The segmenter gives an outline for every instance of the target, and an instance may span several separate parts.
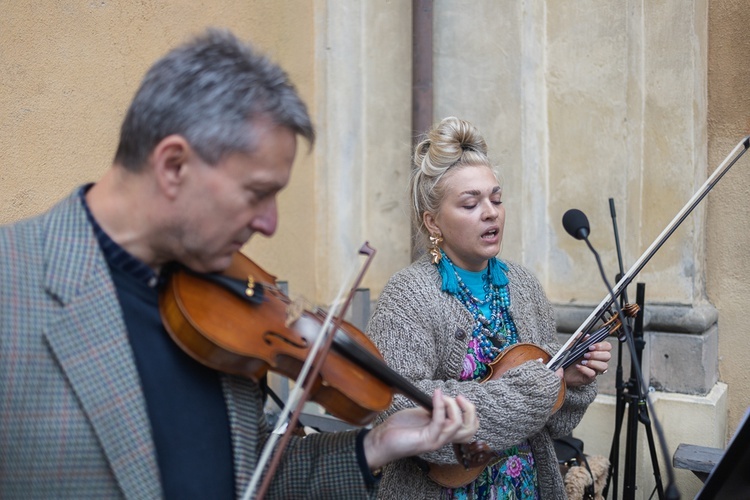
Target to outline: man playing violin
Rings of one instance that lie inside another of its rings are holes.
[[[99,182],[81,187],[45,214],[0,229],[0,498],[234,498],[243,492],[270,430],[263,414],[264,387],[246,379],[219,373],[191,359],[168,337],[162,325],[157,303],[162,269],[175,261],[197,272],[217,272],[228,266],[234,253],[256,232],[269,236],[277,229],[276,195],[288,184],[298,134],[312,143],[315,135],[306,109],[283,70],[226,32],[211,31],[168,53],[148,71],[124,119],[114,163]],[[450,442],[470,442],[478,426],[474,406],[463,397],[449,398],[435,390],[432,415],[422,409],[402,410],[371,430],[320,434],[292,440],[268,490],[268,498],[361,498],[374,495],[378,486],[373,471],[393,460],[438,448]]]

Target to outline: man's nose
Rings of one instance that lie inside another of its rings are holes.
[[[272,236],[276,231],[278,223],[278,214],[276,202],[274,201],[269,203],[263,210],[251,219],[249,226],[253,231],[258,232],[266,236]]]

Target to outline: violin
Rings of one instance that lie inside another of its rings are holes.
[[[499,378],[509,370],[526,362],[541,359],[546,365],[553,359],[547,352],[537,345],[530,343],[518,343],[506,347],[489,365],[489,372],[481,381],[482,383]],[[614,314],[597,330],[585,335],[579,335],[578,341],[567,344],[556,354],[559,362],[550,368],[554,370],[560,367],[564,369],[570,366],[580,359],[590,346],[605,339],[611,335],[615,335],[623,328],[618,316]],[[457,488],[473,482],[490,462],[496,457],[495,452],[483,453],[485,460],[470,467],[463,467],[458,464],[430,464],[428,475],[433,481],[447,488]],[[565,382],[562,378],[557,399],[553,407],[552,413],[557,412],[564,403],[566,388]],[[640,307],[636,304],[628,304],[623,307],[623,312],[630,317],[635,317]]]
[[[214,369],[260,382],[269,370],[295,380],[326,320],[323,312],[302,309],[282,293],[276,284],[276,277],[268,273],[242,253],[236,252],[230,265],[221,275],[196,274],[182,267],[172,272],[160,296],[159,306],[163,321],[170,336],[182,349],[199,362]],[[371,422],[377,414],[389,408],[395,390],[403,393],[427,409],[431,409],[432,402],[430,398],[386,365],[378,349],[365,334],[350,323],[342,320],[334,334],[332,348],[312,388],[311,399],[322,406],[332,415],[354,425],[362,426]]]
[[[540,347],[531,343],[519,343],[509,346],[503,350],[498,357],[489,364],[489,371],[482,381],[495,380],[512,368],[518,366],[527,361],[540,360],[548,365],[553,358]],[[566,369],[580,359],[590,346],[603,340],[610,336],[616,335],[622,328],[621,319],[614,313],[599,329],[585,336],[580,335],[577,342],[562,347],[556,356],[559,362],[549,367],[554,371],[561,367]],[[553,414],[557,412],[564,402],[566,390],[565,382],[562,378],[557,400],[553,407]],[[624,314],[629,317],[635,317],[640,309],[637,304],[626,304],[623,308]]]

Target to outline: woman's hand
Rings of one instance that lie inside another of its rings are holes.
[[[607,340],[603,342],[592,344],[589,349],[577,363],[568,367],[564,372],[564,378],[567,386],[574,387],[589,384],[599,375],[606,373],[611,356],[612,345]]]
[[[449,443],[463,443],[470,442],[478,429],[479,423],[474,405],[464,397],[460,395],[454,399],[443,395],[439,389],[433,393],[433,414],[422,408],[410,408],[395,413],[368,433],[364,440],[365,454],[369,466],[374,470],[392,461],[401,458],[435,450]]]

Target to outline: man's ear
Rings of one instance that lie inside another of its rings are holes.
[[[425,227],[426,227],[430,234],[434,234],[443,235],[439,228],[436,222],[435,217],[436,216],[429,212],[424,212],[423,217],[423,223]]]
[[[176,196],[180,186],[183,182],[183,178],[185,173],[185,164],[195,153],[185,138],[180,135],[173,134],[164,138],[157,144],[152,152],[151,157],[155,178],[159,187],[166,196],[173,198]]]

